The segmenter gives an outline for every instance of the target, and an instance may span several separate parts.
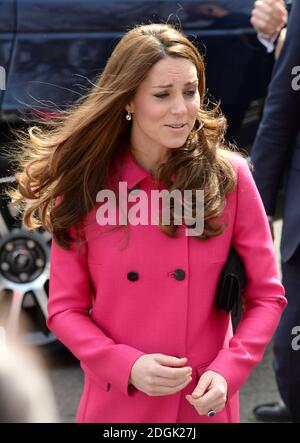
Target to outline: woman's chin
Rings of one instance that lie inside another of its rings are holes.
[[[187,139],[187,137],[178,137],[177,139],[171,140],[170,139],[165,141],[164,146],[170,149],[174,149],[182,147],[185,143]]]

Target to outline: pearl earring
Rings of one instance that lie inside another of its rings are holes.
[[[129,121],[131,120],[131,113],[128,111],[127,110],[126,120]]]

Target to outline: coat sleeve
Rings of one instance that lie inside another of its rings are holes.
[[[207,369],[220,373],[228,382],[228,399],[232,397],[246,380],[254,366],[261,361],[266,347],[272,338],[286,304],[285,291],[280,281],[275,252],[269,226],[263,204],[247,163],[244,159],[238,159],[237,168],[236,211],[233,232],[232,243],[242,259],[245,267],[247,281],[243,299],[243,314],[235,333],[229,343],[229,347],[221,349]]]
[[[81,362],[84,367],[88,369],[88,373],[101,383],[106,382],[116,386],[126,395],[131,395],[133,386],[129,384],[130,373],[135,360],[145,353],[125,344],[116,343],[104,333],[93,321],[90,315],[90,311],[92,307],[92,298],[87,261],[87,246],[83,240],[80,252],[75,242],[71,242],[71,246],[69,250],[62,249],[53,239],[51,249],[49,294],[47,326],[54,334]],[[68,232],[75,238],[75,228],[71,227]]]

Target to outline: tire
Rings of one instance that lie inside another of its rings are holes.
[[[23,225],[16,206],[12,205],[4,193],[5,187],[15,181],[13,177],[4,177],[0,179],[1,195],[0,218],[0,325],[5,328],[7,336],[16,338],[24,345],[55,350],[63,346],[46,326],[49,285],[51,234],[42,229],[29,230]]]

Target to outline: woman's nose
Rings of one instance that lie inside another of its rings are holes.
[[[184,98],[180,97],[180,98],[175,99],[172,105],[171,112],[174,114],[182,114],[186,113],[187,110],[186,105]]]

